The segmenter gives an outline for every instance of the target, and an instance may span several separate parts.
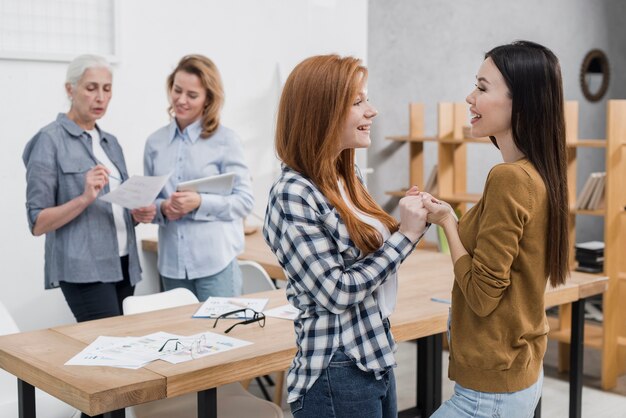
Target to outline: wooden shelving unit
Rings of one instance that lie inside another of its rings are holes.
[[[609,276],[609,284],[603,300],[603,322],[585,324],[585,345],[602,351],[602,388],[607,389],[614,387],[618,376],[626,372],[626,302],[626,260],[626,100],[612,100],[607,103],[607,139],[578,139],[578,102],[566,102],[565,111],[568,164],[568,186],[570,205],[570,239],[572,244],[570,264],[575,269],[574,252],[576,217],[581,216],[605,216],[604,234],[605,248],[604,275]],[[448,202],[464,213],[466,203],[476,203],[481,195],[467,193],[467,145],[474,143],[490,143],[489,138],[466,138],[464,126],[467,116],[467,105],[463,103],[438,103],[437,135],[433,137],[424,137],[424,104],[412,102],[409,106],[409,136],[388,136],[388,140],[409,143],[409,185],[416,185],[422,190],[424,186],[424,142],[436,142],[438,159],[437,171],[438,197]],[[604,149],[606,154],[606,170],[605,209],[595,210],[573,210],[576,199],[577,150],[582,147]],[[569,360],[569,352],[571,305],[560,307],[559,318],[550,318],[550,338],[559,341],[559,368],[566,371]],[[404,190],[386,192],[393,196],[404,197]]]
[[[568,188],[571,208],[576,200],[577,150],[582,147],[604,149],[606,156],[606,169],[605,209],[593,210],[571,210],[570,215],[570,236],[572,244],[576,242],[575,227],[577,216],[605,216],[604,238],[605,244],[604,275],[609,277],[608,289],[603,298],[603,322],[599,324],[587,324],[585,328],[585,345],[602,351],[602,360],[601,385],[605,390],[615,387],[618,376],[626,372],[626,304],[620,301],[626,300],[626,282],[620,279],[626,277],[626,241],[623,237],[626,233],[626,219],[623,215],[626,202],[626,193],[624,179],[626,174],[626,100],[610,100],[607,104],[607,139],[578,139],[578,104],[574,102],[567,102],[565,115],[567,130],[568,164]],[[559,341],[559,369],[566,370],[569,359],[567,343],[570,334],[569,321],[571,310],[569,306],[561,308],[558,321],[549,335]],[[571,252],[571,266],[575,269],[574,248]]]

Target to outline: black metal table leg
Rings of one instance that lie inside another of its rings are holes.
[[[20,379],[18,379],[18,402],[19,418],[35,418],[36,416],[35,391],[35,387]]]
[[[584,343],[584,314],[585,298],[572,303],[571,333],[570,348],[570,371],[569,418],[581,418],[582,389],[583,363]]]
[[[421,417],[429,417],[441,405],[442,379],[442,340],[440,334],[435,334],[418,340],[418,353],[417,396],[417,408],[421,413]]]
[[[417,365],[416,378],[417,382],[416,395],[416,406],[399,412],[398,415],[399,418],[429,417],[441,404],[442,390],[442,341],[441,333],[418,339],[416,345]]]
[[[202,391],[198,392],[197,398],[198,410],[198,418],[217,418],[217,388],[212,388]]]
[[[125,409],[120,409],[118,410],[117,410],[105,413],[103,415],[104,418],[125,418]]]

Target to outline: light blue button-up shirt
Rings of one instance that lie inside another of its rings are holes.
[[[155,201],[158,210],[155,222],[159,224],[158,268],[161,275],[171,278],[190,279],[205,277],[220,272],[244,249],[243,218],[251,212],[253,205],[250,174],[244,159],[241,143],[237,135],[231,130],[220,125],[213,135],[206,139],[200,138],[201,126],[199,119],[181,132],[175,121],[153,133],[147,140],[144,155],[144,175],[157,176],[173,173]],[[168,221],[160,211],[161,203],[175,192],[177,183],[229,172],[235,173],[236,177],[232,193],[227,196],[201,193],[201,205],[195,210],[176,221]]]

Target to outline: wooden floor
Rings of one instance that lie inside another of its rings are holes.
[[[616,390],[608,392],[599,390],[599,379],[600,361],[597,350],[589,349],[585,351],[585,385],[583,391],[583,399],[582,416],[586,418],[626,418],[626,377],[620,377]],[[550,342],[544,365],[545,378],[543,392],[542,415],[548,418],[567,418],[569,390],[566,374],[559,375],[556,369],[556,343]],[[398,366],[396,373],[398,392],[398,402],[400,411],[415,404],[415,370],[416,364],[415,345],[410,343],[400,343],[397,355]],[[443,400],[448,399],[452,395],[454,382],[449,381],[446,377],[447,363],[447,352],[444,352],[443,357],[444,376],[443,393]],[[292,418],[288,405],[284,401],[286,397],[286,392],[283,397],[283,408],[286,418]],[[250,389],[256,396],[261,396],[261,392],[252,384]]]

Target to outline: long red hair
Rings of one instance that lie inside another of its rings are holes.
[[[364,253],[371,253],[382,246],[382,237],[375,228],[362,221],[349,207],[342,197],[338,185],[339,180],[343,181],[346,191],[355,207],[366,214],[379,219],[393,234],[398,228],[398,222],[377,204],[357,177],[355,171],[355,149],[345,149],[337,156],[340,133],[353,103],[367,78],[367,70],[357,58],[334,55],[313,56],[299,63],[288,77],[282,93],[278,111],[275,146],[280,160],[312,181],[338,212],[345,224],[353,242]]]

